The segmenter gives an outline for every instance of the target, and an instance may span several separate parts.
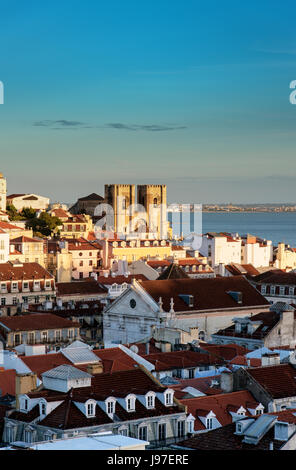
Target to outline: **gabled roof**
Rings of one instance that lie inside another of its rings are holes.
[[[94,280],[87,280],[85,281],[78,281],[58,283],[56,285],[57,292],[57,296],[73,295],[77,295],[106,294],[108,290],[103,286]]]
[[[185,350],[183,351],[179,351],[165,352],[155,353],[141,356],[155,366],[155,371],[164,371],[174,369],[192,368],[201,365],[223,365],[225,362],[209,353],[203,353],[192,351]]]
[[[53,378],[51,379],[68,380],[73,380],[78,379],[91,378],[91,375],[71,365],[67,364],[63,364],[63,365],[58,366],[55,368],[45,372],[42,375],[42,377]]]
[[[257,402],[249,391],[244,390],[240,391],[230,393],[226,393],[209,396],[185,399],[181,400],[181,403],[187,406],[187,412],[192,414],[196,418],[195,425],[195,430],[205,430],[206,428],[205,424],[199,418],[199,416],[206,416],[211,411],[215,414],[217,419],[221,426],[225,426],[233,422],[231,412],[236,413],[242,405],[246,411],[246,416],[251,416],[247,409],[247,402]],[[258,406],[259,402],[255,405]]]
[[[90,195],[83,197],[79,198],[78,201],[86,201],[90,200],[91,201],[95,201],[100,200],[98,201],[103,201],[104,199],[103,197],[95,193],[91,193]]]
[[[252,369],[247,369],[246,373],[247,373],[263,387],[270,396],[274,399],[284,398],[289,397],[296,397],[296,369],[290,364],[280,364],[278,365],[263,367],[259,367]]]
[[[174,279],[185,279],[189,278],[189,277],[181,267],[175,263],[171,263],[171,265],[166,268],[160,275],[157,280]]]
[[[9,394],[15,396],[15,389],[16,371],[15,369],[11,369],[5,370],[5,369],[1,367],[0,370],[0,398],[7,394]]]
[[[186,279],[145,281],[140,284],[152,298],[157,302],[162,298],[164,311],[170,311],[170,303],[172,297],[174,301],[174,311],[176,312],[215,309],[233,308],[237,309],[243,307],[268,306],[269,302],[242,276],[231,277],[192,279]],[[229,292],[242,292],[242,302],[238,303]],[[189,306],[181,296],[193,295],[193,307]]]
[[[253,277],[252,282],[257,283],[284,285],[296,285],[296,273],[292,272],[285,272],[279,269],[274,269],[265,272],[257,276]]]
[[[235,324],[232,324],[229,328],[222,329],[215,333],[215,335],[221,336],[242,337],[254,339],[261,339],[265,338],[281,319],[280,315],[277,312],[270,311],[266,312],[262,312],[257,314],[250,317],[250,321],[253,323],[259,322],[252,333],[245,332],[247,331],[239,332],[235,331]]]
[[[53,314],[41,313],[43,314],[28,314],[20,315],[9,317],[0,317],[0,326],[3,330],[3,325],[6,330],[11,331],[28,331],[49,329],[70,328],[79,328],[80,324],[67,319],[65,319]]]
[[[270,443],[272,442],[275,450],[279,450],[285,442],[274,440],[274,430],[272,429],[263,436],[257,445],[251,444],[247,444],[243,442],[243,436],[235,434],[236,424],[232,423],[220,428],[204,433],[198,434],[197,436],[190,438],[178,443],[177,446],[195,450],[209,450],[222,451],[241,450],[246,451],[255,450],[269,450]]]
[[[55,279],[47,270],[37,263],[23,263],[19,266],[13,264],[9,262],[5,263],[0,263],[0,281],[9,281],[26,280],[30,280]]]

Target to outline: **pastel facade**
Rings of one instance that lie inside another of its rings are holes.
[[[9,261],[18,261],[22,263],[32,263],[32,262],[40,264],[43,267],[45,267],[45,258],[44,241],[41,239],[22,236],[10,240],[10,244]]]
[[[24,208],[31,208],[36,210],[40,210],[45,211],[48,207],[51,199],[41,196],[37,195],[32,193],[33,194],[12,194],[7,197],[7,204],[13,205],[19,212]]]
[[[279,243],[276,252],[275,268],[276,267],[280,269],[292,270],[296,269],[296,249],[284,244],[285,243]]]
[[[202,245],[200,249],[201,254],[207,257],[210,265],[213,269],[221,264],[241,263],[241,239],[238,237],[234,238],[228,234],[219,233],[208,233],[202,236]]]
[[[9,234],[4,231],[1,228],[0,230],[0,263],[5,263],[8,261],[9,257]]]

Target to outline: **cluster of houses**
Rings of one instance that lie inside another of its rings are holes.
[[[6,196],[6,179],[0,175],[0,449],[66,449],[75,447],[99,449],[236,450],[296,450],[296,250],[280,243],[276,249],[270,241],[253,236],[224,233],[202,234],[200,250],[173,238],[166,220],[162,219],[167,189],[162,185],[137,186],[138,203],[149,209],[146,220],[142,212],[134,213],[146,231],[153,221],[154,237],[144,231],[137,238],[125,231],[126,211],[136,196],[134,185],[105,185],[105,198],[94,193],[79,199],[70,209],[34,194],[15,194]],[[59,219],[60,224],[49,237],[37,237],[24,221],[10,221],[5,203],[19,211],[29,206],[39,214],[45,211]],[[95,208],[102,203],[114,204],[116,233],[99,236],[95,224],[101,220]]]

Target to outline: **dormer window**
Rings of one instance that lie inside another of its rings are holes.
[[[213,427],[213,418],[207,418],[206,421],[206,428],[208,429],[212,429]]]
[[[128,412],[136,411],[135,410],[135,405],[136,397],[132,395],[128,395],[130,396],[126,397],[126,408]]]
[[[86,416],[89,417],[94,417],[95,415],[96,402],[92,401],[89,401],[85,403],[86,409]]]
[[[172,406],[173,404],[173,397],[174,393],[171,391],[167,391],[164,393],[165,401],[165,406]]]
[[[112,415],[116,412],[115,411],[116,400],[112,398],[105,401],[106,405],[106,411],[108,415]]]
[[[29,410],[28,409],[28,406],[29,402],[27,398],[23,398],[21,401],[21,409],[25,411]]]
[[[40,415],[46,415],[46,402],[42,401],[41,403],[40,401],[39,407],[40,411]]]
[[[155,394],[153,393],[148,393],[146,396],[146,407],[147,409],[151,409],[155,408]]]

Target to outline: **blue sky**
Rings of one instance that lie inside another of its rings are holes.
[[[53,200],[70,202],[91,192],[102,194],[104,183],[167,183],[170,202],[295,202],[296,106],[289,103],[289,83],[296,78],[296,64],[295,3],[291,1],[238,1],[160,0],[88,0],[40,1],[2,0],[0,20],[0,79],[5,85],[5,102],[0,107],[0,169],[8,178],[8,193],[32,191],[48,196]]]

